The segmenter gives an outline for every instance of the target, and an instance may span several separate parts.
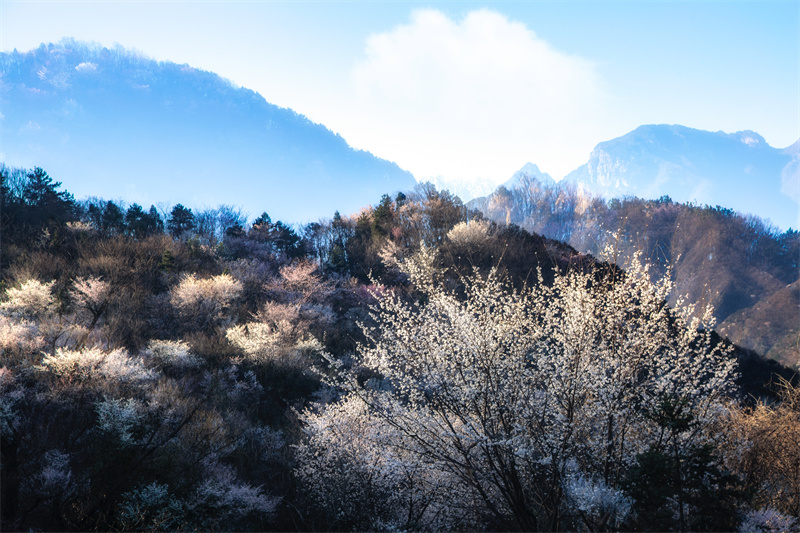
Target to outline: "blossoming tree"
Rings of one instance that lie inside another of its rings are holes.
[[[575,270],[555,276],[555,283],[514,291],[493,271],[461,278],[461,284],[442,283],[433,251],[424,248],[401,264],[419,295],[414,302],[395,292],[383,291],[373,311],[374,328],[363,326],[370,342],[362,347],[350,369],[331,358],[330,363],[339,369],[331,383],[345,391],[343,403],[358,397],[365,408],[359,411],[336,404],[304,412],[309,438],[298,450],[304,463],[298,471],[314,493],[319,476],[331,475],[324,462],[337,454],[338,472],[371,470],[396,505],[430,510],[441,509],[442,487],[447,487],[448,509],[464,509],[462,516],[448,516],[451,524],[526,530],[556,530],[564,524],[583,529],[602,529],[623,523],[632,506],[620,489],[624,476],[641,452],[666,445],[678,451],[698,444],[705,438],[704,428],[714,419],[735,371],[735,361],[712,339],[710,312],[680,306],[673,311],[664,303],[672,287],[668,276],[653,285],[646,267],[637,262],[627,273],[600,266],[584,271]],[[375,437],[370,444],[385,455],[359,462],[348,448]],[[664,419],[666,406],[678,406],[687,423],[673,431]],[[407,526],[410,513],[395,509],[382,514],[397,526]],[[324,419],[325,412],[338,413],[339,420],[362,420],[333,429]],[[428,474],[411,478],[403,473],[422,467]],[[360,427],[371,429],[357,437],[342,434]]]

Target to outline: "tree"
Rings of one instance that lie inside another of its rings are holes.
[[[456,479],[452,507],[467,509],[479,505],[481,518],[493,529],[554,530],[566,527],[588,527],[596,521],[589,509],[570,508],[570,501],[586,501],[575,496],[578,478],[594,492],[610,495],[592,502],[615,501],[603,524],[622,523],[629,505],[618,495],[624,475],[637,456],[659,441],[662,431],[650,413],[666,398],[681,403],[692,416],[691,428],[674,437],[679,450],[701,443],[732,376],[735,363],[720,346],[713,344],[709,324],[689,317],[692,313],[671,310],[664,302],[672,286],[667,278],[653,286],[646,268],[640,265],[624,275],[609,267],[557,275],[550,287],[541,282],[533,289],[514,291],[495,274],[463,276],[460,286],[439,283],[436,254],[425,248],[402,265],[420,295],[416,303],[405,301],[393,290],[374,295],[379,300],[372,316],[378,328],[363,330],[371,342],[361,347],[353,370],[342,369],[334,383],[362,400],[370,415],[381,420],[398,438],[380,444],[388,454],[427,466],[433,485]],[[329,357],[330,364],[341,368],[342,364]],[[400,483],[393,490],[408,490]]]
[[[146,214],[140,205],[134,203],[128,209],[125,215],[125,224],[128,233],[137,238],[142,238],[156,233],[163,229],[163,224],[154,206],[152,206]]]
[[[117,204],[112,201],[108,201],[105,206],[104,210],[102,211],[100,228],[107,234],[118,234],[124,232],[125,222],[124,215],[122,209]]]
[[[735,475],[725,470],[712,445],[707,443],[699,444],[681,445],[680,435],[692,430],[694,418],[683,402],[666,397],[650,414],[662,431],[662,437],[650,446],[646,452],[637,455],[636,462],[629,470],[623,484],[633,500],[633,510],[638,517],[638,529],[650,531],[733,531],[739,524],[738,510],[746,499],[741,482]]]
[[[223,274],[206,279],[199,279],[193,274],[183,275],[179,284],[171,290],[171,303],[185,320],[188,327],[201,330],[210,328],[233,320],[233,304],[240,296],[243,285],[228,274]]]
[[[167,226],[170,233],[175,237],[179,237],[194,228],[194,216],[191,210],[185,207],[181,204],[177,204],[173,208],[170,215]]]
[[[372,237],[373,239],[385,237],[390,233],[394,213],[392,201],[388,195],[384,194],[382,197],[380,202],[374,210],[372,214]]]
[[[28,171],[1,166],[0,173],[2,184],[0,191],[2,198],[0,221],[4,239],[10,242],[22,241],[46,229],[53,231],[76,217],[76,207],[72,195],[66,191],[57,191],[61,186],[61,182],[55,182],[40,166]]]

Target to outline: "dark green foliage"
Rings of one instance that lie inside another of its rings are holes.
[[[178,204],[173,207],[167,224],[167,228],[171,235],[175,237],[180,237],[194,228],[194,216],[191,209],[185,208],[182,204]]]
[[[259,226],[268,226],[272,223],[271,219],[267,213],[263,212],[259,217],[254,220],[253,225],[254,227]]]
[[[169,250],[165,250],[162,256],[161,261],[159,264],[159,268],[164,271],[168,272],[174,270],[175,266],[175,259],[173,253]]]
[[[741,481],[734,475],[725,471],[711,444],[686,444],[684,437],[693,431],[694,417],[681,399],[665,397],[651,413],[651,417],[662,429],[662,442],[637,456],[636,464],[629,470],[623,484],[627,493],[634,500],[633,509],[637,517],[638,529],[644,531],[733,531],[738,525],[740,509],[746,500]]]
[[[40,236],[45,229],[52,235],[58,233],[63,227],[65,223],[76,219],[76,206],[72,195],[66,191],[58,191],[62,183],[56,182],[42,169],[37,167],[29,171],[1,166],[0,173],[2,184],[0,191],[2,195],[0,209],[0,229],[4,243],[21,243]]]
[[[125,215],[125,221],[126,231],[131,235],[137,238],[143,238],[163,231],[163,224],[154,206],[151,206],[149,211],[145,213],[140,205],[134,203],[128,209]]]
[[[123,233],[125,226],[125,218],[122,209],[115,203],[111,201],[108,201],[101,215],[100,222],[100,229],[107,234],[113,235]]]
[[[710,445],[692,446],[687,452],[674,453],[652,449],[638,456],[636,464],[630,469],[625,486],[628,494],[634,501],[633,508],[638,518],[638,531],[733,531],[738,527],[739,513],[746,500],[740,480],[724,470]],[[682,503],[684,512],[679,509]]]
[[[344,245],[339,242],[334,242],[328,254],[328,258],[324,265],[331,271],[341,274],[345,273],[347,270],[347,256]]]
[[[297,259],[306,256],[306,243],[297,233],[292,227],[280,221],[273,223],[268,215],[265,211],[261,216],[254,221],[247,235],[250,240],[266,244],[271,252],[290,259]],[[244,237],[243,231],[236,236],[239,237]]]
[[[371,228],[372,232],[372,237],[376,239],[384,237],[388,235],[392,225],[393,213],[393,206],[392,201],[388,195],[384,194],[382,197],[380,202],[373,212]]]
[[[302,243],[300,238],[290,226],[283,224],[280,220],[270,228],[270,239],[277,251],[282,253],[291,258],[298,258],[304,255]]]
[[[625,490],[635,502],[634,510],[639,518],[640,530],[645,531],[671,531],[674,522],[673,515],[673,507],[669,505],[670,499],[674,494],[673,479],[674,470],[669,457],[658,451],[648,451],[638,456],[636,465],[629,472]]]

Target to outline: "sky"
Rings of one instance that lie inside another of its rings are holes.
[[[785,148],[800,138],[800,2],[583,2],[571,1],[479,2],[257,1],[89,2],[0,0],[0,51],[25,51],[66,37],[135,49],[154,59],[180,63],[217,73],[238,85],[258,91],[268,102],[292,109],[342,135],[350,145],[397,163],[421,181],[432,178],[451,183],[502,183],[529,161],[558,180],[585,162],[596,143],[618,137],[643,124],[677,124],[713,131],[756,130],[773,147]]]

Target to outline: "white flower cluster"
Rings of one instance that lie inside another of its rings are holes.
[[[199,366],[203,363],[200,359],[190,352],[190,346],[184,341],[176,341],[154,340],[149,343],[147,348],[140,355],[155,362],[157,367],[168,366],[179,368],[190,368]]]
[[[101,431],[113,437],[123,446],[134,444],[133,431],[140,422],[143,416],[143,408],[137,401],[132,398],[126,400],[116,399],[104,400],[98,403],[96,407],[98,418],[98,426]]]
[[[225,323],[231,319],[230,308],[239,297],[242,291],[242,284],[227,273],[205,279],[198,278],[194,273],[183,277],[178,285],[171,291],[171,303],[185,319],[195,322],[198,327],[204,327],[209,324],[218,323]]]
[[[5,302],[0,303],[0,312],[4,315],[13,317],[38,318],[46,316],[55,312],[56,304],[51,292],[54,285],[55,281],[44,283],[34,279],[29,279],[18,288],[9,288],[6,293],[7,298]]]
[[[449,241],[458,246],[468,248],[479,248],[486,245],[489,241],[489,234],[490,222],[483,220],[474,220],[457,223],[448,233],[447,237]]]
[[[83,381],[90,381],[96,378],[102,378],[110,381],[134,383],[156,379],[157,374],[145,368],[139,359],[130,357],[125,350],[119,349],[107,352],[97,348],[91,348],[77,351],[57,349],[55,354],[45,356],[39,368],[63,379]]]

